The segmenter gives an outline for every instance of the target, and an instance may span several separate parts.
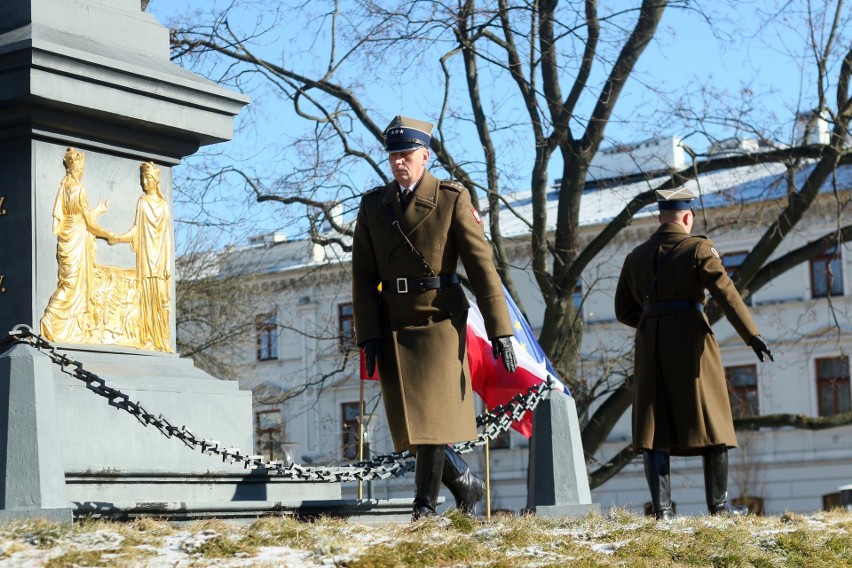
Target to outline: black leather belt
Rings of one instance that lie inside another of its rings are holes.
[[[417,279],[413,278],[397,278],[392,281],[382,281],[382,290],[395,293],[402,294],[420,292],[430,290],[447,288],[459,284],[460,280],[456,273],[451,273],[437,276]]]
[[[703,311],[703,303],[694,301],[684,300],[671,300],[667,301],[662,301],[649,304],[643,305],[642,310],[642,314],[646,316],[659,314],[664,312],[683,311]]]

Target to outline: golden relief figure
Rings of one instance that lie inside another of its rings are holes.
[[[90,210],[86,191],[82,183],[84,168],[84,154],[69,147],[62,161],[67,172],[60,185],[53,208],[53,232],[57,237],[58,285],[49,301],[41,321],[41,332],[49,340],[74,343],[87,342],[90,321],[92,317],[92,285],[96,250],[95,237],[107,238],[114,235],[99,226],[96,219],[108,209],[108,201]]]
[[[63,161],[67,172],[57,195],[53,213],[53,231],[57,236],[58,283],[41,320],[42,334],[49,340],[68,343],[109,344],[171,352],[170,339],[170,310],[171,222],[167,204],[159,188],[159,171],[151,161],[140,165],[140,181],[144,194],[138,199],[134,225],[120,236],[99,226],[96,219],[107,210],[109,201],[90,211],[85,190],[81,184],[84,162],[84,154],[69,147]],[[136,255],[136,268],[124,268],[96,264],[96,237],[107,239],[110,245],[127,241]]]
[[[166,200],[162,195],[159,185],[160,170],[151,162],[145,162],[140,167],[140,181],[144,194],[138,199],[134,225],[125,234],[108,239],[111,245],[117,242],[129,242],[136,255],[136,272],[140,302],[140,342],[142,348],[171,351],[169,318],[171,308],[170,297],[171,233],[171,222]]]

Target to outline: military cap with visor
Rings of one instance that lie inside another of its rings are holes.
[[[388,125],[384,132],[384,139],[385,151],[388,153],[409,151],[420,148],[429,148],[431,139],[431,132],[433,128],[433,124],[415,119],[397,115]]]
[[[684,210],[691,209],[693,200],[697,197],[686,187],[673,190],[659,190],[655,191],[658,207],[660,211],[667,210]]]

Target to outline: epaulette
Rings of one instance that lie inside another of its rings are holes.
[[[446,189],[450,189],[459,192],[463,191],[466,189],[464,185],[459,182],[455,180],[440,180],[440,187]]]
[[[363,193],[365,194],[362,195],[368,195],[376,192],[382,189],[383,189],[384,186],[380,186],[382,185],[378,186],[377,186]]]

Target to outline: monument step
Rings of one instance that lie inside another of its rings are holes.
[[[260,501],[148,502],[74,502],[72,510],[75,519],[92,518],[115,520],[131,520],[144,517],[161,519],[178,524],[212,518],[243,524],[248,524],[261,517],[276,516],[291,516],[306,520],[322,516],[344,518],[351,522],[370,524],[407,523],[411,521],[412,499],[363,499],[330,499],[325,500]]]

